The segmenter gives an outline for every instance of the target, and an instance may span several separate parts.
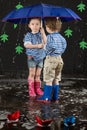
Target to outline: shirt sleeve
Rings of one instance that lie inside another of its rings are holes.
[[[31,37],[30,33],[27,33],[24,38],[23,40],[24,44],[24,45],[29,44],[31,44]]]
[[[66,38],[62,38],[63,42],[62,41],[63,51],[62,53],[64,53],[66,49],[67,45],[67,43],[65,39]]]
[[[55,49],[55,45],[53,44],[55,41],[51,35],[48,35],[47,38],[47,45],[49,48],[50,49]]]

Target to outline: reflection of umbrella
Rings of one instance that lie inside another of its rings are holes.
[[[38,4],[30,6],[29,6],[16,10],[14,10],[7,15],[7,16],[2,19],[3,22],[8,21],[8,22],[19,23],[27,23],[28,19],[28,18],[37,17],[41,17],[42,19],[46,17],[61,17],[59,18],[63,21],[65,21],[80,20],[82,19],[75,13],[75,12],[68,8],[61,7],[45,4]]]

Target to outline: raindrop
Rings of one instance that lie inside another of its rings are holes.
[[[14,64],[15,63],[15,59],[17,56],[16,54],[12,59],[12,63]]]

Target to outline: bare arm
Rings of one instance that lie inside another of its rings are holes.
[[[32,43],[28,43],[23,45],[25,46],[23,47],[33,49],[39,48],[39,49],[44,47],[45,46],[41,43],[42,44],[37,44],[33,45]]]
[[[47,39],[43,26],[40,30],[42,37],[44,45],[45,43],[46,45]]]

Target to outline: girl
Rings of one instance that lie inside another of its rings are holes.
[[[43,95],[43,91],[40,89],[41,85],[40,77],[42,68],[43,66],[43,60],[45,57],[45,50],[43,49],[44,45],[44,34],[42,30],[40,33],[41,23],[41,19],[39,18],[31,18],[29,21],[28,26],[31,30],[31,32],[29,32],[25,35],[24,40],[24,46],[26,49],[27,58],[29,71],[28,80],[28,91],[30,96]],[[43,36],[43,41],[42,39]]]

